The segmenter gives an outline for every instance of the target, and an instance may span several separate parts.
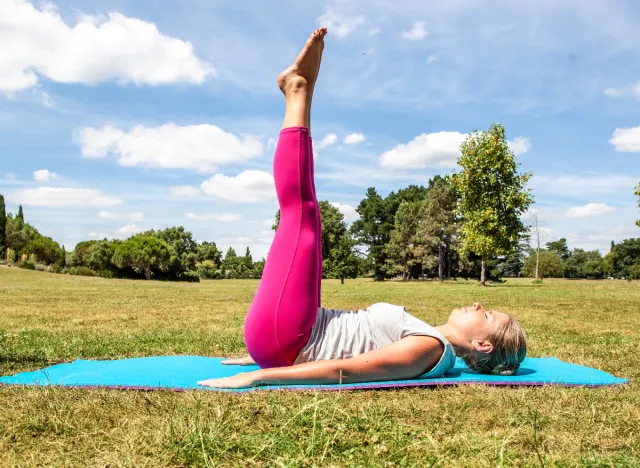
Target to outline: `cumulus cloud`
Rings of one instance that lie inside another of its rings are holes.
[[[331,34],[339,39],[343,38],[358,27],[367,22],[367,18],[361,15],[352,17],[341,15],[330,8],[318,18],[318,22],[321,26],[326,27],[331,30]]]
[[[337,135],[334,133],[329,133],[318,143],[314,145],[314,147],[320,150],[333,145],[337,142]]]
[[[578,206],[570,208],[565,215],[570,218],[585,218],[603,215],[616,211],[616,207],[609,206],[604,203],[590,203],[583,206]]]
[[[2,0],[0,4],[0,33],[6,46],[0,56],[0,90],[7,92],[18,91],[34,87],[38,84],[41,76],[56,82],[93,84],[111,80],[136,84],[201,83],[210,75],[214,74],[213,68],[196,57],[191,43],[161,34],[155,24],[113,12],[103,19],[84,15],[76,25],[68,26],[50,2],[38,10],[32,3],[25,0]]]
[[[64,188],[44,187],[33,189],[19,190],[9,195],[8,200],[13,203],[26,205],[46,207],[88,207],[111,206],[117,205],[123,203],[121,199],[103,194],[101,191],[92,189]]]
[[[422,134],[416,137],[407,144],[401,144],[381,155],[380,160],[380,166],[410,169],[411,168],[423,168],[430,165],[436,165],[450,167],[455,166],[460,153],[459,147],[466,137],[466,135],[458,132],[450,132],[443,131],[435,133],[427,134]]]
[[[358,219],[359,215],[354,207],[350,205],[346,204],[342,204],[338,202],[333,202],[330,204],[336,208],[344,215],[345,221],[352,221]]]
[[[609,97],[617,98],[630,95],[634,97],[636,100],[640,100],[640,82],[636,82],[638,83],[631,84],[621,88],[606,88],[602,93]]]
[[[51,172],[46,169],[42,169],[44,170],[38,170],[33,172],[33,177],[35,181],[41,182],[45,182],[57,180],[60,178],[58,174]]]
[[[273,176],[267,172],[256,170],[249,170],[241,173],[234,177],[226,176],[223,174],[216,174],[201,184],[201,189],[205,194],[235,202],[246,203],[261,202],[275,198],[275,189]]]
[[[263,145],[256,137],[248,135],[238,136],[227,132],[214,125],[203,124],[199,125],[181,126],[171,122],[157,127],[146,127],[140,124],[126,132],[109,124],[100,129],[90,127],[77,129],[74,133],[75,140],[81,146],[82,158],[101,158],[113,153],[120,165],[180,169],[192,169],[201,172],[213,172],[218,164],[235,163],[253,158],[262,154]]]
[[[135,234],[145,231],[145,229],[134,224],[129,224],[131,225],[126,225],[116,230],[113,237],[120,239],[124,239],[129,237]]]
[[[183,197],[194,197],[198,196],[202,194],[201,190],[197,187],[189,186],[170,186],[170,194],[174,196]]]
[[[133,222],[139,222],[144,219],[144,215],[139,212],[128,213],[112,212],[103,210],[98,213],[98,216],[103,219],[116,220],[125,220]]]
[[[186,215],[187,219],[197,221],[205,221],[210,220],[220,222],[234,222],[242,220],[242,216],[238,214],[226,213],[221,213],[219,214],[215,213],[205,214],[199,215],[191,212]]]
[[[510,148],[517,157],[528,152],[531,148],[531,142],[529,138],[525,137],[517,137],[512,141],[508,142]]]
[[[640,152],[640,126],[638,127],[620,129],[622,128],[618,128],[615,130],[609,142],[617,151],[626,152]]]
[[[428,34],[425,26],[427,22],[421,21],[414,23],[412,29],[402,32],[402,37],[409,40],[421,40],[425,38]]]
[[[354,133],[347,135],[344,139],[344,143],[347,144],[355,144],[364,142],[366,139],[365,135],[362,133]]]

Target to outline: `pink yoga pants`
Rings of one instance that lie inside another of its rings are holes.
[[[320,211],[315,192],[312,143],[308,128],[303,127],[289,127],[281,131],[275,154],[273,167],[276,191],[280,207],[280,222],[268,255],[260,284],[245,321],[244,334],[247,350],[256,363],[263,368],[288,366],[293,364],[300,350],[308,342],[320,304],[320,295],[322,272],[322,255]]]

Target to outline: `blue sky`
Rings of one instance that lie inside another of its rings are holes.
[[[269,226],[277,209],[270,164],[283,113],[283,99],[274,82],[280,70],[289,65],[311,31],[321,25],[330,28],[312,112],[318,197],[338,205],[349,221],[369,185],[383,194],[454,170],[458,144],[470,130],[485,129],[494,121],[503,123],[524,171],[533,171],[534,210],[543,221],[545,241],[566,237],[570,246],[608,251],[610,242],[640,235],[634,223],[639,215],[632,189],[640,180],[640,5],[632,1],[475,1],[375,0],[298,1],[126,0],[79,0],[33,3],[22,0],[1,0],[0,33],[8,47],[0,56],[0,188],[12,212],[22,202],[28,221],[69,248],[86,238],[125,237],[140,230],[182,224],[200,240],[213,240],[224,249],[231,245],[241,252],[249,245],[255,257],[265,256],[273,236]]]

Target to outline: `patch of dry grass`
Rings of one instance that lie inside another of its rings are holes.
[[[160,466],[379,466],[640,466],[640,364],[636,361],[640,333],[640,284],[615,281],[547,281],[540,287],[525,279],[483,289],[464,281],[446,283],[375,283],[360,280],[341,285],[336,280],[322,283],[325,306],[354,309],[380,301],[406,305],[413,314],[434,324],[444,321],[452,308],[478,300],[489,307],[516,314],[527,330],[531,356],[550,356],[599,368],[632,380],[628,386],[597,389],[561,388],[495,388],[476,386],[335,393],[271,392],[248,394],[220,394],[205,392],[147,392],[8,387],[0,388],[0,460],[1,465]],[[258,283],[254,281],[220,281],[186,284],[112,280],[64,276],[12,269],[0,269],[0,375],[8,374],[81,358],[116,358],[164,354],[243,355],[242,323]]]

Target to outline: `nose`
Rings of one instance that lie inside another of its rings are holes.
[[[475,311],[481,310],[482,306],[479,302],[475,302],[473,305],[474,312]]]

